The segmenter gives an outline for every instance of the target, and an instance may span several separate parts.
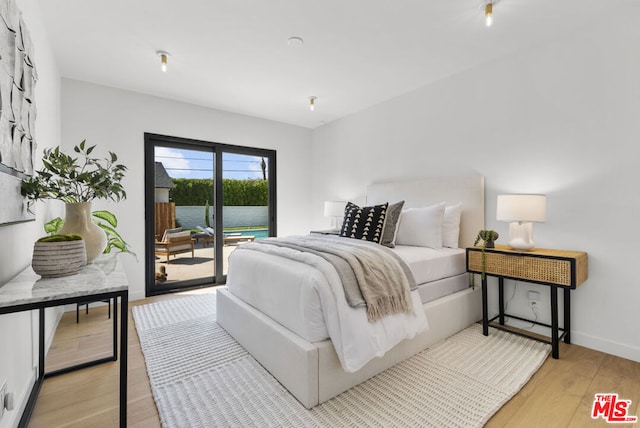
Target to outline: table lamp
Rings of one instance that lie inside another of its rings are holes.
[[[332,229],[340,229],[341,223],[339,219],[343,218],[345,209],[346,203],[345,201],[324,201],[324,216],[328,217],[332,217]]]
[[[528,250],[534,248],[534,243],[532,233],[532,222],[545,222],[546,218],[546,196],[534,194],[509,194],[505,195],[498,195],[497,200],[497,220],[510,222],[508,247],[518,250]]]

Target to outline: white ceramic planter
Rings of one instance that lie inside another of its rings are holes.
[[[90,263],[103,252],[106,247],[107,241],[106,233],[96,224],[92,220],[91,202],[81,202],[77,203],[69,203],[65,204],[65,209],[66,213],[63,226],[58,234],[78,234],[84,238],[86,249],[86,263]]]

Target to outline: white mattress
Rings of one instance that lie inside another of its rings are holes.
[[[427,247],[407,246],[398,245],[392,250],[404,260],[409,266],[414,275],[417,284],[422,284],[458,275],[462,273],[466,272],[466,257],[464,249],[455,248],[449,248],[435,249]]]
[[[261,252],[245,251],[233,251],[229,260],[230,266],[227,284],[229,291],[245,302],[251,305],[282,325],[310,342],[317,342],[329,338],[317,289],[318,283],[327,281],[322,272],[315,268],[296,261]],[[460,275],[465,271],[465,250],[445,248],[441,250],[419,247],[399,246],[394,249],[409,265],[420,287],[418,291],[423,303],[442,297],[468,287],[468,275]]]

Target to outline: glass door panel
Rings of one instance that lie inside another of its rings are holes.
[[[154,199],[155,251],[155,285],[162,288],[189,286],[214,283],[215,274],[215,235],[213,216],[215,210],[214,185],[214,169],[215,153],[211,150],[199,150],[192,148],[156,146],[154,147],[155,179]]]
[[[224,151],[222,155],[222,169],[223,184],[222,188],[223,210],[222,218],[223,234],[223,271],[226,276],[228,265],[228,257],[233,250],[244,243],[266,238],[270,236],[269,177],[270,170],[269,165],[270,161],[269,157],[251,154],[228,152]]]

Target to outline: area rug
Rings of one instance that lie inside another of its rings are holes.
[[[482,335],[480,325],[473,325],[466,329],[313,409],[307,410],[243,348],[215,322],[215,294],[176,298],[133,308],[133,314],[159,415],[164,427],[352,427],[356,426],[399,427],[481,427],[530,379],[551,352],[549,345],[493,329],[488,337]]]

